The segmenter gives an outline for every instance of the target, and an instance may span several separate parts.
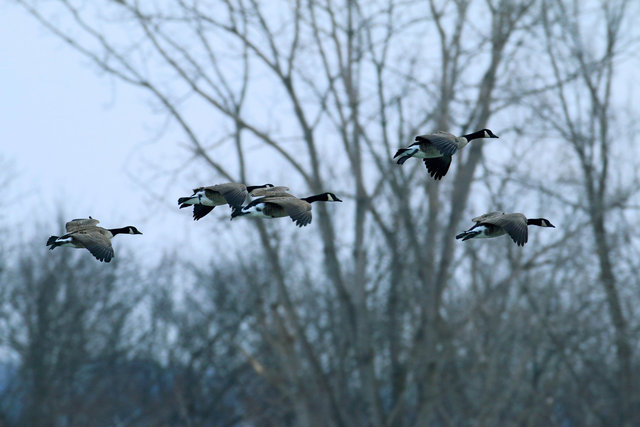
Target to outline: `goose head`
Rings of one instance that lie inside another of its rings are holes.
[[[138,234],[140,235],[144,233],[142,233],[134,226],[125,226],[127,227],[123,227],[127,230],[126,233],[131,234]]]
[[[342,200],[337,197],[334,193],[330,192],[324,192],[326,193],[322,193],[308,197],[304,198],[301,198],[301,200],[304,200],[310,203],[317,201],[336,202],[342,202]]]
[[[489,129],[486,128],[479,131],[483,133],[483,137],[486,138],[500,138]]]

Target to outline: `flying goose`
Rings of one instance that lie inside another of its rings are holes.
[[[46,244],[51,250],[59,246],[64,247],[85,248],[89,250],[99,261],[110,262],[114,255],[114,251],[110,240],[117,234],[143,234],[133,226],[128,226],[120,228],[107,229],[97,226],[98,220],[90,217],[87,219],[75,219],[66,223],[66,229],[67,233],[61,236],[50,236]]]
[[[446,174],[450,166],[453,154],[465,146],[473,139],[486,138],[500,138],[488,129],[483,129],[472,133],[458,137],[450,133],[442,131],[437,131],[432,134],[420,135],[415,137],[415,142],[408,147],[399,149],[394,156],[394,160],[398,156],[397,164],[401,165],[408,159],[412,157],[422,158],[429,173],[434,179],[439,180]]]
[[[456,235],[456,239],[462,239],[463,241],[474,238],[491,238],[500,236],[508,233],[514,242],[519,246],[524,246],[528,239],[528,225],[536,225],[542,227],[549,227],[556,228],[547,219],[543,218],[527,219],[522,213],[513,213],[491,212],[472,219],[475,225],[466,231]]]
[[[251,202],[252,197],[257,197],[264,196],[273,192],[283,192],[289,189],[286,187],[276,187],[272,184],[267,184],[256,186],[247,186],[241,183],[224,183],[211,186],[195,188],[192,196],[179,198],[178,201],[180,208],[184,208],[193,205],[193,219],[197,221],[209,213],[214,207],[227,204],[233,208],[238,208]]]
[[[318,201],[337,202],[343,202],[334,193],[327,192],[304,198],[298,198],[287,193],[276,193],[260,198],[254,200],[247,205],[241,208],[233,210],[231,217],[233,218],[246,215],[267,218],[277,218],[289,216],[295,222],[298,227],[302,227],[311,223],[312,219],[312,208],[311,203]]]

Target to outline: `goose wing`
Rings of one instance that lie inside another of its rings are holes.
[[[480,222],[484,224],[491,224],[503,228],[518,246],[523,246],[528,240],[528,230],[526,217],[523,214],[517,213],[497,215],[488,217]]]
[[[85,229],[79,230],[73,233],[72,237],[85,247],[92,255],[100,261],[110,262],[114,255],[114,251],[110,239],[110,231],[97,227],[92,227]]]
[[[243,207],[243,209],[250,208],[262,203],[266,204],[272,201],[276,202],[275,205],[281,199],[292,198],[296,197],[288,193],[280,192],[276,192],[265,196],[253,199],[250,203]]]
[[[458,150],[458,146],[457,139],[454,135],[447,132],[439,131],[434,133],[426,135],[420,135],[415,137],[416,142],[412,145],[427,143],[429,143],[437,149],[445,156],[450,156],[454,154]]]
[[[240,207],[244,204],[248,194],[246,185],[241,183],[223,183],[225,184],[220,184],[209,187],[207,189],[218,192],[225,200],[231,207]]]
[[[65,227],[68,234],[69,233],[85,228],[95,226],[99,223],[99,220],[91,218],[86,219],[74,219],[66,223]]]
[[[496,218],[505,215],[505,213],[503,212],[496,211],[488,213],[487,213],[471,219],[473,222],[480,223],[487,219]]]
[[[429,173],[434,179],[439,180],[447,173],[451,163],[452,159],[451,155],[446,155],[436,158],[424,158],[423,160],[426,167]]]
[[[214,207],[210,206],[202,205],[198,204],[194,204],[193,207],[193,219],[196,221],[202,218],[212,211]]]
[[[253,198],[254,197],[275,196],[288,194],[287,192],[290,190],[289,187],[283,186],[275,186],[273,187],[263,187],[254,189],[250,194]]]
[[[293,197],[279,197],[277,198],[269,198],[267,203],[275,204],[284,209],[287,215],[295,222],[298,227],[302,227],[311,223],[312,219],[312,214],[311,212],[312,208],[311,204],[303,200]]]

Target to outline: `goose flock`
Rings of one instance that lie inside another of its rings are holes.
[[[299,227],[308,226],[312,220],[312,202],[342,202],[333,192],[327,192],[300,198],[289,193],[289,187],[267,184],[250,186],[240,183],[222,183],[210,186],[194,188],[192,196],[178,198],[179,209],[193,206],[193,220],[200,220],[218,206],[228,205],[231,209],[231,220],[243,216],[250,216],[270,219],[288,217]],[[411,157],[422,159],[430,176],[439,181],[447,174],[454,154],[473,140],[484,138],[500,138],[488,129],[481,130],[457,137],[451,133],[440,131],[415,137],[415,142],[405,148],[400,148],[394,156],[401,166]],[[99,220],[90,217],[86,219],[75,219],[66,223],[66,233],[61,236],[50,236],[46,245],[52,250],[59,246],[64,247],[85,248],[99,261],[110,262],[114,255],[111,239],[118,234],[142,234],[135,226],[107,229],[98,226]],[[529,218],[520,213],[490,212],[472,219],[475,225],[454,237],[463,241],[475,238],[493,238],[508,234],[517,246],[523,246],[528,240],[528,225],[554,228],[550,221],[544,218]]]

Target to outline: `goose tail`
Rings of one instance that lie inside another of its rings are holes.
[[[195,197],[182,197],[178,199],[178,203],[180,206],[180,208],[184,208],[197,203],[198,199]]]
[[[473,230],[469,230],[461,233],[455,236],[457,240],[458,239],[462,239],[464,241],[468,240],[477,236],[482,233],[480,232],[482,231]]]
[[[247,215],[248,213],[249,212],[244,212],[243,213],[242,208],[233,207],[235,208],[232,208],[231,219],[232,220],[237,217]]]
[[[402,155],[404,153],[411,150],[404,148],[400,148],[396,153],[393,158],[395,158]]]
[[[47,241],[46,246],[50,246],[49,249],[52,250],[57,246],[56,241],[59,237],[60,236],[50,236]]]
[[[403,148],[402,148],[398,150],[394,156],[394,158],[399,157],[396,163],[402,165],[407,159],[411,158],[416,151],[415,149]]]

